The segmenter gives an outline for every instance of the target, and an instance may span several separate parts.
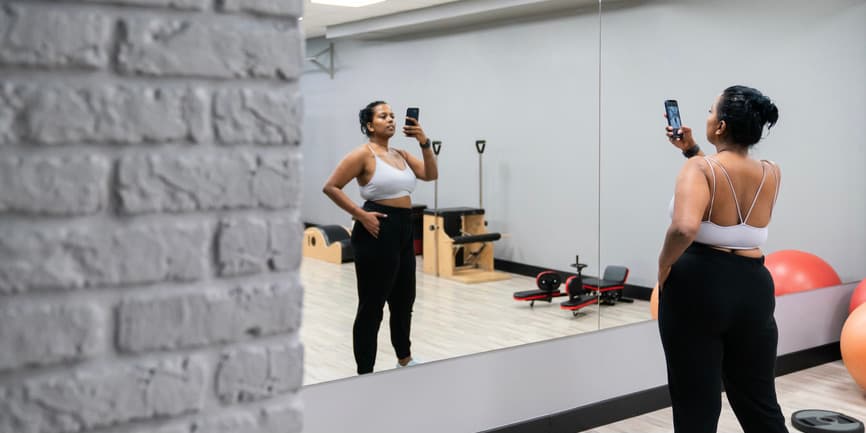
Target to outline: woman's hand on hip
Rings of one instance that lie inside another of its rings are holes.
[[[376,212],[365,212],[360,216],[359,220],[364,227],[374,238],[378,238],[379,233],[380,229],[380,223],[379,218],[387,218],[387,215],[382,213]]]

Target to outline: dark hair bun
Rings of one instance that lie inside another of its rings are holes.
[[[771,129],[779,119],[779,111],[775,104],[766,96],[756,89],[750,87],[737,85],[729,87],[723,92],[718,105],[718,112],[719,120],[724,120],[727,125],[726,135],[730,140],[739,145],[749,147],[757,143],[762,138],[764,125]]]
[[[761,116],[762,116],[764,123],[768,124],[768,129],[775,125],[778,119],[779,115],[778,109],[774,103],[766,96],[762,96],[759,104]]]

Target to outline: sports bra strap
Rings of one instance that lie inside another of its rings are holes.
[[[713,163],[720,167],[728,182],[733,196],[740,223],[744,222],[739,204],[738,198],[735,191],[732,180],[729,174],[722,164],[718,161],[712,158],[709,158]]]
[[[767,172],[766,167],[761,160],[762,172],[762,178],[754,198],[743,222],[743,224],[747,222],[754,207],[757,201],[763,186],[766,179],[766,174]]]
[[[712,213],[713,206],[716,189],[716,182],[715,171],[708,157],[704,156],[704,159],[710,169],[711,174],[712,178],[712,186],[711,197],[708,214],[707,221],[710,221]]]

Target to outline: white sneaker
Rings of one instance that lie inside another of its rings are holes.
[[[408,367],[417,365],[421,363],[421,362],[416,360],[413,358],[405,365],[401,365],[398,360],[396,366],[397,368]]]

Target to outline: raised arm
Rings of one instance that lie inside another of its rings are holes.
[[[666,134],[670,142],[675,146],[682,151],[683,155],[689,158],[696,156],[704,156],[705,154],[696,143],[693,137],[692,130],[690,127],[683,125],[678,131],[679,137],[674,137],[674,132],[671,126],[666,126]],[[663,117],[667,118],[666,113]]]
[[[435,156],[429,141],[420,124],[414,118],[407,118],[413,121],[414,125],[408,125],[404,126],[403,131],[407,136],[416,138],[422,150],[423,161],[413,156],[408,152],[404,150],[397,150],[407,162],[417,178],[426,181],[436,180],[438,177],[438,169]]]

